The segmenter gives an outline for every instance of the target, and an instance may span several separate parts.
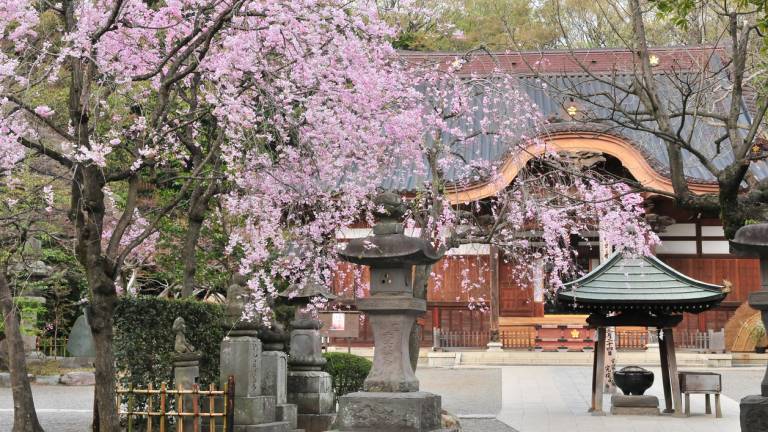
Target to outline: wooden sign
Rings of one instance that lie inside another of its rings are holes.
[[[320,330],[321,336],[335,338],[358,338],[360,330],[360,312],[349,312],[329,311],[329,312],[319,312],[319,318],[324,325]]]

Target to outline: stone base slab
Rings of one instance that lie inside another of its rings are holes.
[[[292,429],[297,429],[297,414],[298,416],[297,406],[293,404],[280,404],[276,406],[276,420],[288,422]]]
[[[235,397],[234,402],[234,425],[255,425],[274,421],[276,413],[276,405],[274,396],[254,396],[250,397]]]
[[[234,426],[234,431],[237,432],[290,432],[291,429],[287,422],[271,422],[267,423],[255,425],[239,426]]]
[[[740,423],[742,432],[768,432],[768,397],[756,395],[751,395],[741,399],[740,405]]]
[[[297,426],[307,432],[324,432],[330,430],[336,418],[336,413],[331,413],[329,414],[299,414],[297,417]]]
[[[636,408],[658,408],[659,404],[659,400],[656,396],[646,395],[615,395],[611,397],[611,404],[613,407]]]
[[[327,372],[317,371],[289,371],[287,378],[287,387],[288,393],[326,393],[332,391],[332,377]]]
[[[612,406],[611,411],[611,415],[634,415],[653,416],[657,416],[661,414],[659,408],[641,407],[622,407]]]
[[[339,411],[334,425],[335,431],[354,432],[432,432],[441,430],[441,396],[425,392],[386,393],[382,392],[356,392],[341,397],[339,401]]]
[[[327,393],[288,393],[288,402],[297,406],[298,413],[303,414],[324,414],[333,413],[335,406],[335,400],[334,395],[331,391]]]

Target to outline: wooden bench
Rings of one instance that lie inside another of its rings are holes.
[[[712,413],[710,398],[711,393],[715,395],[715,418],[721,418],[722,414],[720,400],[720,394],[722,390],[722,382],[721,375],[713,372],[680,372],[679,377],[680,389],[681,393],[685,394],[685,415],[690,417],[690,394],[705,394],[705,411],[707,415]]]

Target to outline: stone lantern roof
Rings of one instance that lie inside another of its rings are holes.
[[[286,290],[280,293],[279,297],[283,299],[290,304],[308,304],[312,298],[318,297],[322,297],[330,301],[335,300],[337,296],[326,290],[324,286],[313,279],[304,284],[296,284],[292,285]]]
[[[768,257],[768,223],[761,223],[759,224],[747,225],[740,228],[736,233],[734,237],[730,242],[731,248],[737,255],[744,256],[761,256]]]
[[[398,221],[403,216],[405,208],[399,195],[389,192],[376,195],[374,202],[380,207],[377,213],[379,221],[373,228],[374,235],[366,238],[350,240],[343,249],[339,251],[340,258],[352,263],[369,266],[384,267],[401,267],[411,265],[422,265],[434,263],[442,257],[427,240],[404,235],[404,225]]]
[[[403,234],[402,225],[399,226],[401,230],[382,235],[376,235],[367,238],[351,240],[339,254],[345,261],[368,266],[393,267],[408,265],[420,265],[433,263],[441,259],[439,254],[426,240],[407,236]]]

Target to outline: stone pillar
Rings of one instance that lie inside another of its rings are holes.
[[[761,394],[747,396],[740,401],[740,416],[741,430],[744,432],[768,432],[768,368],[761,383]],[[749,300],[750,306],[761,311],[762,319],[764,324],[768,329],[768,290],[762,290],[751,294]],[[761,272],[765,289],[768,282],[768,257],[765,258],[761,257]]]
[[[751,294],[749,298],[749,305],[753,308],[761,311],[763,323],[768,327],[768,222],[743,226],[735,234],[734,238],[730,242],[731,250],[740,256],[756,256],[760,258],[761,290]],[[761,394],[748,396],[742,399],[740,403],[740,420],[742,432],[768,432],[768,369],[761,383]]]
[[[198,353],[188,353],[186,354],[176,354],[173,364],[174,376],[174,385],[177,389],[180,388],[184,390],[192,390],[193,386],[198,383],[199,375],[199,366],[201,355]],[[190,394],[183,397],[183,408],[184,412],[193,412],[193,398]],[[190,417],[184,417],[183,422],[183,429],[192,431],[194,426],[194,419]]]
[[[287,403],[288,355],[283,351],[285,347],[285,340],[287,336],[282,326],[273,321],[272,328],[260,330],[260,338],[263,344],[262,361],[262,391],[264,395],[274,396],[276,403],[275,409],[276,413],[276,421],[288,423],[290,430],[297,430],[297,405]]]
[[[297,420],[298,428],[303,429],[307,432],[319,432],[329,430],[336,417],[335,410],[335,399],[332,387],[332,379],[328,373],[321,370],[326,361],[322,355],[320,329],[322,322],[297,309],[296,318],[292,323],[290,356],[289,360],[290,368],[287,381],[288,393],[288,402],[296,405],[298,411]]]
[[[263,394],[263,361],[262,342],[258,339],[256,330],[233,330],[230,335],[223,340],[221,347],[221,359],[220,364],[221,382],[225,382],[230,375],[234,376],[235,384],[234,417],[234,432],[253,432],[257,431],[286,432],[290,430],[289,422],[276,422],[276,396]]]

